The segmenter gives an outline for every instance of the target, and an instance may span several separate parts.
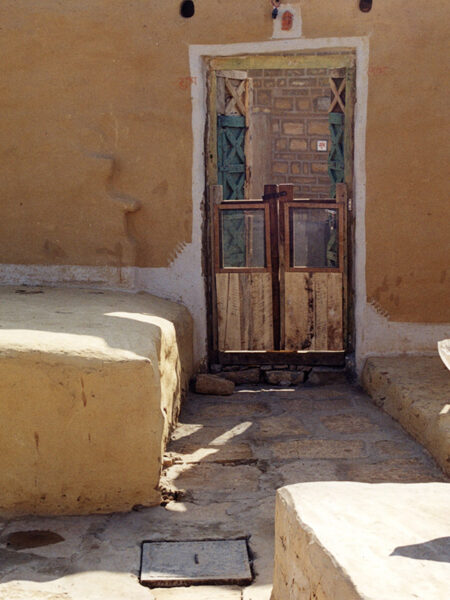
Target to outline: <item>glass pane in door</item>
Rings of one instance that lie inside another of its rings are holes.
[[[290,267],[309,268],[339,268],[339,249],[338,212],[337,208],[304,208],[290,207]]]
[[[220,211],[220,234],[221,268],[266,268],[265,230],[265,210],[257,209],[226,209]]]

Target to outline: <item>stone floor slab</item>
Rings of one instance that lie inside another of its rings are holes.
[[[324,459],[357,458],[365,455],[365,445],[363,441],[359,440],[347,440],[313,439],[304,439],[300,440],[293,440],[278,442],[274,442],[271,447],[273,457],[278,460],[283,459],[292,459],[313,458]]]
[[[237,540],[178,541],[161,541],[143,542],[142,549],[141,570],[140,579],[141,583],[150,587],[177,587],[200,584],[224,584],[247,585],[252,581],[252,576],[247,548],[247,544],[245,539]]]
[[[325,427],[331,431],[342,433],[363,433],[372,431],[378,428],[376,424],[371,422],[366,416],[350,414],[337,414],[333,415],[329,415],[321,418],[321,421]]]

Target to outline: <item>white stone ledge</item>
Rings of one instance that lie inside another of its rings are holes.
[[[405,484],[366,484],[350,482],[315,482],[282,487],[277,493],[275,533],[275,567],[272,600],[435,600],[449,598],[450,564],[450,519],[448,509],[450,498],[450,486],[445,483]]]

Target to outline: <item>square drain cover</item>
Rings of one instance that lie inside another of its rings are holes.
[[[140,583],[152,587],[169,587],[208,584],[227,584],[246,585],[252,582],[252,574],[249,559],[246,538],[233,540],[195,541],[173,541],[143,542],[142,549]]]

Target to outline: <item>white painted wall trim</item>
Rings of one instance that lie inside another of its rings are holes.
[[[260,42],[219,45],[190,45],[189,50],[191,84],[193,142],[192,187],[193,214],[191,243],[184,246],[167,268],[129,268],[103,267],[24,265],[0,265],[0,284],[57,285],[78,285],[135,291],[142,290],[184,304],[190,311],[194,319],[194,355],[197,366],[206,356],[207,349],[206,332],[206,308],[205,285],[202,275],[202,205],[205,190],[204,137],[207,110],[206,69],[204,58],[208,56],[229,56],[243,54],[263,54],[287,51],[317,50],[328,48],[355,48],[356,58],[355,152],[354,171],[355,251],[355,283],[356,367],[360,371],[367,356],[379,354],[435,352],[437,340],[450,337],[450,326],[446,324],[422,324],[390,322],[366,302],[366,235],[365,220],[366,190],[365,157],[368,87],[369,39],[363,37],[344,38],[286,39]]]

